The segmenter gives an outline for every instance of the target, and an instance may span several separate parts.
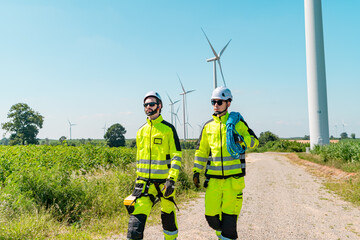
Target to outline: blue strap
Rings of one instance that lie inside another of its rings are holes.
[[[227,127],[226,133],[226,137],[227,149],[228,151],[234,159],[239,159],[241,154],[245,153],[247,146],[245,142],[243,137],[236,131],[235,127],[237,123],[241,120],[244,120],[240,113],[236,112],[231,112],[226,123],[226,129]],[[235,134],[237,134],[240,138],[240,139],[245,145],[245,149],[243,149],[239,142],[235,142],[234,135]]]

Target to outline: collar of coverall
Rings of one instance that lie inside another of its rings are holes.
[[[220,117],[216,116],[216,114],[214,114],[212,115],[214,120],[214,121],[219,123],[220,121],[225,124],[226,124],[226,122],[229,116],[229,112],[226,112],[226,114]]]
[[[146,119],[148,124],[153,125],[159,123],[163,121],[163,118],[161,114],[156,118],[157,119],[151,120],[148,118]]]

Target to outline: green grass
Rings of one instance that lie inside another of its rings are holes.
[[[343,198],[348,201],[360,207],[360,141],[354,140],[343,140],[338,143],[317,147],[310,152],[313,154],[303,153],[296,153],[301,158],[319,164],[336,168],[346,172],[353,173],[358,173],[349,179],[334,181],[329,181],[325,184],[327,188],[333,191],[338,194]]]
[[[124,198],[131,193],[136,175],[135,170],[135,157],[136,149],[122,148],[110,148],[103,146],[94,146],[89,144],[77,147],[65,146],[0,146],[0,239],[85,239],[104,238],[126,232],[128,220],[128,214],[122,203]],[[178,202],[182,203],[198,195],[192,183],[192,167],[194,156],[194,150],[184,150],[182,168],[177,185],[177,192]],[[160,217],[159,208],[160,204],[157,204],[150,217],[148,224],[159,222]]]

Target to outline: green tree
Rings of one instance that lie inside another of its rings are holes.
[[[352,133],[351,136],[352,139],[355,139],[355,133]]]
[[[124,135],[126,132],[125,128],[120,124],[119,123],[115,123],[117,124],[113,124],[109,129],[108,127],[106,134],[104,135],[104,139],[105,139],[109,147],[114,147],[125,146],[125,139]]]
[[[59,141],[62,145],[63,143],[66,139],[66,137],[65,136],[61,136],[59,139]]]
[[[266,143],[271,141],[275,141],[279,140],[279,137],[271,132],[269,131],[265,131],[267,132],[261,132],[259,138],[259,143],[262,145]]]
[[[348,138],[348,134],[345,132],[344,132],[340,134],[341,139],[347,139]]]
[[[31,144],[37,144],[38,140],[36,137],[38,133],[40,128],[42,128],[43,122],[44,117],[37,112],[30,108],[27,104],[23,103],[19,103],[12,106],[7,116],[11,120],[8,122],[0,124],[4,130],[11,133],[10,138],[10,145],[17,145],[22,144],[20,145]]]

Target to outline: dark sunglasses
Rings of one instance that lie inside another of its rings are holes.
[[[151,103],[144,103],[143,106],[145,107],[149,106],[152,107],[156,105],[158,103],[154,102],[149,102]]]
[[[225,100],[211,100],[211,103],[213,106],[217,103],[220,107],[224,101]]]

